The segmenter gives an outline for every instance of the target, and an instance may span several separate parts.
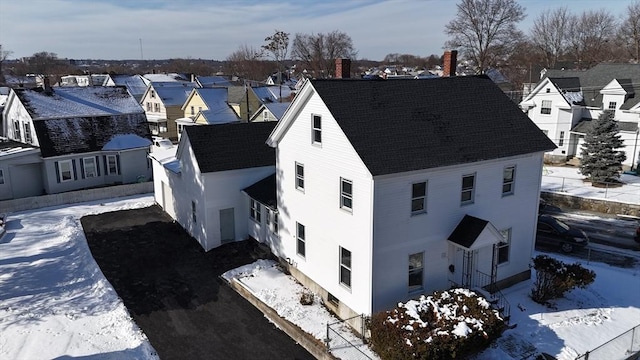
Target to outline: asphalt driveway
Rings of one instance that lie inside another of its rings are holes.
[[[226,271],[254,261],[265,256],[255,241],[249,240],[225,245],[205,253],[198,243],[156,205],[148,208],[129,210],[86,216],[81,220],[91,252],[103,272],[125,304],[134,320],[147,336],[162,359],[314,359],[309,353],[266,319],[264,315],[218,278]]]

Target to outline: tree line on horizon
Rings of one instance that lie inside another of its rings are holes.
[[[545,10],[536,17],[527,35],[516,26],[526,17],[525,8],[515,0],[460,0],[457,6],[457,14],[445,27],[445,33],[449,36],[443,48],[457,50],[459,54],[458,59],[467,63],[476,73],[481,74],[490,69],[497,69],[510,80],[515,89],[521,89],[521,83],[538,80],[531,75],[538,68],[565,68],[586,69],[602,62],[629,62],[638,63],[640,59],[640,0],[635,0],[629,4],[624,15],[617,20],[606,8],[573,13],[566,7],[550,8]],[[210,75],[221,71],[226,74],[254,80],[261,80],[272,74],[282,74],[285,70],[295,66],[298,71],[305,70],[308,76],[323,78],[333,77],[335,58],[352,58],[352,70],[363,69],[381,64],[405,66],[424,69],[431,69],[442,62],[442,54],[432,54],[425,57],[409,54],[389,53],[379,62],[366,59],[357,59],[357,51],[350,36],[339,30],[323,33],[297,33],[293,36],[283,30],[275,30],[274,34],[267,36],[260,47],[242,44],[225,59],[217,69],[209,62],[198,59],[173,59],[152,69],[162,72],[185,72],[203,75]],[[15,75],[34,73],[52,75],[78,74],[82,70],[62,60],[53,52],[42,51],[17,64],[12,64],[11,72]],[[107,66],[100,70],[109,73],[130,73],[133,69],[122,66]],[[2,65],[11,53],[0,46],[0,77],[2,74]]]

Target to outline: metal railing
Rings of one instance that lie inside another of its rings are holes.
[[[619,360],[628,359],[640,352],[640,325],[638,325],[633,328],[618,336],[591,350],[577,357],[576,360]]]
[[[495,297],[495,305],[497,309],[500,313],[507,324],[509,323],[510,315],[510,304],[502,292],[498,288],[490,275],[484,273],[476,270],[477,276],[475,285],[489,292],[491,296]]]
[[[365,343],[368,337],[368,330],[367,323],[370,318],[362,314],[350,318],[327,324],[326,329],[326,337],[325,342],[328,350],[335,356],[340,359],[370,360],[373,358],[368,355],[363,350],[369,346]],[[359,334],[354,334],[354,328]]]

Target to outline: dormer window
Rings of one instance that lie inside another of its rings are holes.
[[[322,142],[322,135],[321,116],[319,115],[313,115],[312,118],[312,142],[315,144],[321,144]]]
[[[617,102],[610,101],[612,102],[609,102],[608,108],[609,110],[613,110],[615,111],[617,106]]]

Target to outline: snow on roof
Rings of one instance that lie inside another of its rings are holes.
[[[151,145],[151,141],[134,134],[119,134],[114,136],[103,146],[102,150],[114,151],[115,150],[123,150],[132,149],[150,146]]]
[[[143,109],[124,87],[70,87],[66,88],[56,87],[49,95],[41,89],[15,91],[34,120],[50,118],[56,118],[79,117],[142,113]]]
[[[186,100],[193,89],[197,87],[195,83],[187,83],[183,84],[179,82],[177,86],[162,86],[158,87],[154,82],[153,85],[154,89],[158,95],[162,100],[165,106],[182,106]]]
[[[268,87],[254,87],[252,89],[256,96],[257,96],[261,103],[276,102],[277,102],[277,97],[272,93]]]
[[[149,155],[150,158],[155,160],[165,168],[170,171],[177,174],[181,173],[181,163],[176,157],[177,150],[177,146],[174,146],[170,148],[157,148],[152,151]]]
[[[284,102],[282,103],[271,103],[265,104],[265,106],[277,119],[281,119],[282,116],[290,104],[290,102]]]
[[[239,120],[236,114],[227,103],[227,88],[202,88],[194,90],[197,92],[208,108],[208,110],[202,111],[202,115],[206,118],[209,124],[213,124],[233,122]]]
[[[181,75],[177,73],[169,73],[167,74],[144,74],[143,77],[152,82],[172,82],[183,81],[188,80]]]

